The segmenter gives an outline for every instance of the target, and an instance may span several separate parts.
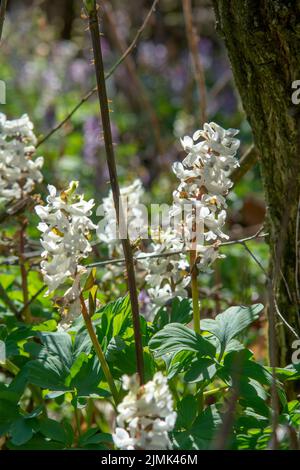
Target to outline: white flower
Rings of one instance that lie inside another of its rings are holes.
[[[189,282],[189,276],[187,271],[188,267],[185,254],[180,252],[184,249],[183,243],[175,230],[170,227],[165,230],[161,230],[152,234],[152,241],[150,248],[149,257],[145,258],[145,253],[140,252],[138,256],[139,265],[146,270],[147,274],[145,279],[149,287],[148,293],[153,303],[159,306],[163,305],[168,301],[175,297],[187,297],[187,292],[185,289]],[[174,255],[168,256],[163,253],[174,253]]]
[[[36,206],[35,211],[42,221],[37,227],[42,232],[41,240],[41,244],[44,249],[42,255],[41,270],[44,280],[48,287],[47,295],[60,287],[67,281],[71,280],[73,284],[71,288],[67,290],[61,302],[63,312],[67,310],[69,314],[69,318],[74,318],[80,311],[79,294],[80,296],[80,278],[86,269],[80,265],[80,261],[88,256],[92,249],[91,245],[88,239],[91,230],[97,228],[90,219],[94,202],[93,200],[85,201],[83,195],[77,195],[76,191],[78,183],[72,182],[67,190],[59,193],[54,186],[48,185],[49,196],[47,198],[48,205],[44,206]]]
[[[222,230],[226,220],[226,196],[233,183],[230,178],[231,171],[239,165],[235,157],[240,141],[235,137],[238,131],[234,129],[225,130],[214,122],[204,124],[203,130],[199,130],[194,133],[192,138],[185,136],[181,141],[184,149],[188,153],[182,163],[176,162],[173,166],[173,171],[180,180],[180,184],[173,195],[173,207],[170,212],[173,218],[179,220],[177,224],[178,230],[180,230],[186,246],[194,249],[195,243],[198,251],[198,266],[202,271],[209,267],[214,260],[218,258],[218,240],[229,238]],[[169,287],[165,287],[166,292]]]
[[[113,439],[117,448],[124,450],[136,450],[140,449],[149,450],[165,450],[171,448],[171,444],[168,434],[174,428],[177,415],[173,410],[173,401],[167,384],[167,380],[161,372],[157,372],[151,380],[143,386],[139,386],[136,376],[131,377],[123,376],[123,388],[129,391],[122,401],[118,406],[117,426],[113,435]]]
[[[143,212],[139,206],[141,198],[144,193],[142,183],[138,178],[130,185],[120,189],[121,203],[123,208],[125,219],[126,227],[124,227],[128,233],[130,240],[133,241],[137,238],[136,228],[139,227],[143,228]],[[110,190],[109,195],[103,199],[102,210],[103,208],[104,217],[101,224],[104,230],[96,232],[100,239],[100,240],[108,244],[111,256],[115,250],[121,251],[121,244],[117,226],[117,220],[115,207],[112,190]]]
[[[147,213],[142,212],[141,199],[144,193],[144,189],[141,180],[137,179],[130,185],[120,188],[121,201],[125,218],[126,227],[121,229],[127,231],[130,241],[133,242],[141,235],[140,231],[147,229]],[[104,216],[97,228],[97,235],[100,240],[108,245],[109,257],[114,258],[118,258],[123,257],[123,252],[121,240],[118,231],[116,213],[112,191],[110,191],[108,196],[103,199],[101,209]],[[112,264],[107,266],[106,272],[102,278],[102,281],[112,280],[124,273],[124,267],[120,264]]]
[[[14,201],[26,196],[32,192],[36,183],[41,182],[43,178],[41,171],[44,162],[43,157],[39,157],[34,160],[31,159],[35,151],[36,138],[33,132],[33,125],[26,114],[19,119],[9,121],[4,114],[0,113],[0,200],[7,202]]]

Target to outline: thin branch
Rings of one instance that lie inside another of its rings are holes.
[[[0,45],[1,43],[2,36],[4,21],[5,21],[5,17],[7,4],[7,0],[1,0],[0,9]]]
[[[112,76],[115,71],[122,63],[132,51],[134,49],[142,34],[149,22],[151,16],[154,11],[157,4],[159,0],[154,0],[154,1],[142,25],[138,30],[133,40],[129,46],[116,62],[106,74],[104,79],[106,80]],[[85,94],[79,102],[66,116],[63,120],[59,123],[43,137],[38,141],[36,148],[38,147],[51,137],[53,134],[66,124],[76,112],[98,89],[95,87]]]
[[[160,155],[164,154],[161,140],[160,124],[155,110],[150,99],[149,98],[146,90],[137,73],[135,63],[131,55],[129,53],[124,61],[124,65],[130,78],[129,89],[134,99],[134,103],[139,102],[138,106],[142,111],[146,111],[150,119],[150,130],[155,140],[157,150]],[[109,1],[105,0],[103,5],[102,5],[104,16],[110,26],[109,30],[112,41],[116,48],[123,54],[126,52],[127,48],[126,43],[119,34],[116,25],[115,16],[111,5]],[[131,94],[127,93],[128,97]]]
[[[298,334],[295,330],[287,321],[283,316],[280,311],[273,291],[273,287],[272,288],[272,298],[273,308],[279,317],[286,326],[293,334],[298,340],[300,338]],[[249,248],[246,244],[244,239],[244,241],[239,242],[246,250],[255,262],[260,268],[264,274],[267,280],[269,285],[271,284],[273,286],[273,284],[271,279],[267,272],[258,259]]]
[[[125,228],[125,220],[120,193],[112,137],[109,111],[104,72],[101,43],[96,4],[96,0],[85,2],[88,14],[90,31],[93,50],[95,70],[99,102],[106,152],[107,163],[110,177],[111,186],[116,213],[117,222],[119,229]],[[132,313],[136,352],[137,371],[142,385],[144,382],[144,372],[143,349],[141,335],[140,321],[138,300],[135,276],[134,262],[128,233],[126,233],[126,238],[122,238],[122,244],[124,253]]]
[[[277,354],[276,331],[276,323],[275,318],[279,311],[276,301],[273,288],[273,283],[271,278],[268,278],[268,286],[269,308],[269,348],[270,364],[272,372],[271,395],[271,415],[272,433],[272,437],[270,443],[270,448],[275,451],[278,447],[277,430],[278,425],[279,409],[279,402],[277,389],[276,384],[276,370]]]
[[[240,160],[240,166],[235,169],[231,174],[230,177],[232,181],[236,184],[255,164],[258,160],[258,152],[253,143],[248,150],[244,153]]]
[[[228,246],[237,244],[249,241],[260,238],[264,238],[269,234],[265,233],[261,233],[263,229],[261,229],[253,235],[242,239],[235,239],[220,243],[219,246]],[[182,250],[177,250],[158,254],[146,253],[144,255],[134,258],[134,261],[137,262],[141,259],[166,257],[180,254],[186,252]],[[125,258],[124,257],[120,258],[112,258],[97,262],[86,265],[86,268],[90,268],[99,266],[103,266],[111,264],[120,264],[125,263]],[[19,264],[17,259],[14,256],[13,259],[7,259],[0,263],[0,266],[15,266]],[[24,253],[24,257],[27,259],[36,258],[40,256],[42,252],[40,251],[34,251],[32,252]],[[32,264],[31,267],[35,266],[39,266],[39,263],[35,264]]]
[[[0,283],[0,297],[4,304],[18,317],[19,315],[18,309],[17,308],[9,297],[6,291],[2,285]]]
[[[194,77],[197,84],[201,103],[200,109],[201,115],[201,126],[205,123],[207,119],[207,102],[205,81],[204,70],[199,51],[198,47],[199,45],[199,38],[196,31],[195,27],[193,23],[193,16],[192,9],[191,0],[182,0],[182,4],[186,28],[186,31],[191,58],[194,71]]]
[[[36,299],[46,288],[48,286],[44,285],[28,300],[28,301],[18,313],[20,315],[22,315],[24,312]]]
[[[134,261],[137,262],[142,259],[155,258],[171,257],[180,254],[184,253],[188,253],[188,250],[177,250],[175,251],[171,251],[157,254],[147,253],[138,257],[134,257]],[[223,242],[218,245],[220,246],[226,246],[238,244],[255,239],[264,237],[268,234],[263,233],[262,235],[261,230],[252,236],[247,237],[243,239],[235,240],[231,240],[227,242]],[[85,266],[89,268],[100,266],[103,266],[111,264],[121,264],[125,263],[125,258],[114,258],[92,263]]]

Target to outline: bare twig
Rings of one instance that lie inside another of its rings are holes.
[[[134,261],[137,262],[140,260],[150,258],[157,258],[170,257],[187,252],[188,251],[182,250],[173,251],[156,254],[149,253],[145,253],[145,254],[134,258]],[[228,246],[242,243],[248,241],[256,239],[265,237],[266,235],[264,232],[262,235],[261,230],[252,236],[242,239],[236,240],[232,240],[225,242],[220,243],[219,246]],[[125,263],[125,258],[113,258],[105,260],[89,264],[85,267],[89,268],[103,266],[111,264],[121,264]]]
[[[219,245],[220,247],[233,245],[261,238],[263,238],[269,234],[265,233],[261,233],[263,229],[261,229],[253,235],[242,239],[236,239],[230,240],[226,242],[221,242]],[[134,261],[137,262],[141,259],[167,257],[180,254],[186,252],[181,250],[177,250],[158,254],[146,253],[143,255],[134,258]],[[104,266],[110,264],[121,264],[125,263],[125,258],[124,257],[120,258],[112,258],[97,262],[86,265],[87,268],[90,268],[100,266]],[[7,259],[0,263],[0,266],[14,266],[19,264],[18,260],[14,257],[13,259]],[[33,252],[24,253],[24,256],[27,260],[32,258],[36,258],[40,256],[42,252],[40,251],[31,251]],[[36,266],[40,264],[37,263],[30,266]]]
[[[236,183],[253,167],[258,160],[258,152],[253,143],[248,150],[244,153],[240,160],[240,166],[238,167],[232,172],[230,177],[233,182]]]
[[[140,109],[145,110],[149,116],[151,125],[151,131],[155,140],[157,150],[159,154],[163,154],[163,149],[161,141],[160,124],[156,112],[138,75],[137,75],[135,62],[130,54],[127,54],[124,60],[124,65],[130,78],[130,84],[134,97],[135,101],[138,100]],[[127,50],[126,44],[118,32],[116,25],[115,16],[111,4],[108,0],[105,0],[102,5],[104,16],[110,27],[110,35],[115,46],[121,53],[123,55]],[[154,6],[155,7],[158,0],[157,1]]]
[[[240,384],[242,375],[243,363],[243,357],[238,354],[234,359],[232,369],[231,371],[232,375],[232,383],[231,394],[227,402],[228,404],[227,408],[223,416],[223,420],[222,424],[219,428],[214,439],[213,446],[213,450],[225,450],[229,443],[235,418],[237,406],[239,398]]]
[[[6,291],[0,283],[0,297],[4,304],[18,317],[19,315],[18,309],[17,308],[9,297]]]
[[[277,354],[276,331],[276,326],[275,313],[279,314],[276,308],[276,304],[275,297],[273,289],[273,284],[272,279],[268,278],[269,310],[269,348],[270,364],[272,372],[271,397],[271,401],[272,407],[271,406],[272,428],[272,437],[270,443],[270,448],[275,451],[278,447],[277,430],[278,425],[279,409],[279,402],[277,389],[276,384],[276,376]]]
[[[270,289],[270,282],[272,286],[271,290],[272,290],[272,299],[273,308],[276,313],[285,325],[297,339],[299,339],[299,335],[298,334],[295,330],[287,321],[283,316],[280,311],[273,291],[273,284],[272,280],[265,269],[262,265],[261,263],[251,250],[249,248],[245,242],[245,240],[241,240],[243,241],[239,241],[239,242],[246,250],[255,262],[260,268],[264,274],[268,282],[269,287]]]
[[[111,68],[105,76],[105,80],[111,77],[115,71],[122,63],[132,51],[134,49],[142,34],[149,22],[151,16],[159,0],[154,0],[154,1],[142,25],[138,30],[133,40],[129,46],[126,50]],[[76,112],[98,89],[95,87],[85,94],[82,98],[78,103],[66,116],[63,120],[59,123],[43,137],[38,141],[37,147],[44,143],[47,140],[67,122],[71,119],[71,118]]]
[[[125,220],[119,188],[111,129],[108,102],[106,90],[101,44],[96,4],[96,0],[85,2],[89,20],[89,26],[93,50],[96,77],[99,102],[106,152],[107,161],[116,214],[117,222],[119,228],[125,228]],[[134,263],[130,241],[127,233],[125,238],[122,237],[122,244],[124,253],[128,283],[132,312],[136,352],[137,370],[141,383],[144,384],[144,373],[143,350],[141,334],[138,299],[136,285]]]
[[[196,31],[195,27],[193,23],[193,16],[192,9],[191,0],[182,0],[183,9],[186,28],[186,31],[191,58],[194,71],[194,77],[197,84],[201,103],[200,109],[201,111],[201,126],[205,123],[207,119],[207,103],[204,70],[199,51],[198,47],[199,43],[199,38]]]
[[[4,21],[5,21],[5,17],[7,4],[7,0],[1,0],[0,9],[0,45],[1,43],[2,36]]]
[[[20,315],[21,316],[26,310],[46,288],[48,286],[44,285],[28,300],[28,301],[18,313],[18,315]]]

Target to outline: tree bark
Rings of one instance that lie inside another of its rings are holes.
[[[297,238],[297,216],[300,191],[300,106],[292,103],[292,82],[300,79],[300,1],[266,0],[213,0],[219,32],[223,35],[231,63],[236,84],[240,94],[245,111],[253,132],[254,141],[258,151],[267,207],[267,226],[271,256],[270,273],[279,310],[291,326],[299,333],[300,329],[299,310],[299,293],[297,287],[300,283],[296,276],[300,269],[296,267],[296,252],[300,250]],[[283,366],[291,362],[292,352],[292,344],[295,338],[277,315],[276,320],[277,364]]]

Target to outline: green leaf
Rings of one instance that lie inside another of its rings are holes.
[[[20,417],[20,418],[14,421],[10,427],[11,440],[12,444],[19,446],[25,443],[31,439],[33,434],[31,423],[26,420],[25,419]]]
[[[206,408],[204,412],[199,415],[194,422],[190,430],[182,432],[176,432],[172,433],[173,448],[183,450],[207,450],[210,448],[222,422],[220,414],[215,405],[213,405]]]
[[[99,315],[99,318],[95,323],[97,334],[101,343],[106,336],[108,344],[112,338],[116,336],[123,336],[123,335],[127,328],[131,326],[131,308],[130,299],[128,295],[127,296],[119,299],[115,301],[108,304],[100,310],[98,314],[94,315],[96,319]]]
[[[112,444],[112,437],[110,434],[104,433],[97,433],[98,429],[96,428],[92,428],[87,431],[80,437],[79,442],[79,447],[84,447],[91,444],[98,444],[102,443],[107,444]]]
[[[177,410],[177,414],[176,429],[184,428],[189,429],[192,425],[195,419],[197,414],[197,410],[198,406],[197,401],[194,396],[190,395],[186,395],[178,404]]]
[[[202,357],[194,359],[184,377],[184,380],[189,383],[203,382],[205,380],[212,380],[216,374],[217,370],[217,365],[214,360],[207,358],[200,358]]]
[[[90,271],[85,283],[84,288],[83,286],[83,291],[88,291],[93,287],[95,283],[96,273],[96,268],[92,268]]]
[[[214,357],[215,353],[215,347],[210,342],[194,332],[189,328],[178,323],[172,323],[167,325],[160,331],[155,334],[149,342],[149,346],[151,350],[155,351],[156,356],[160,357],[166,354],[176,353],[180,351],[190,351],[198,353],[204,356],[209,356]]]
[[[58,422],[52,419],[46,418],[39,421],[39,427],[40,431],[45,437],[58,442],[66,443],[67,439],[67,436],[64,428],[61,423]]]
[[[101,390],[98,386],[102,378],[101,368],[98,360],[96,356],[88,357],[92,346],[88,333],[84,330],[76,334],[74,342],[68,333],[42,333],[41,336],[43,346],[36,360],[31,361],[27,364],[28,378],[29,382],[52,391],[62,392],[69,391],[76,391],[78,396],[88,396],[91,394],[96,394],[100,396],[107,395],[105,391]]]
[[[10,424],[18,418],[19,418],[19,408],[17,404],[16,403],[6,399],[0,399],[0,423],[1,425],[6,424]]]
[[[91,395],[95,395],[104,397],[109,396],[109,392],[99,387],[99,384],[103,378],[103,373],[97,356],[93,356],[83,363],[82,366],[78,372],[73,378],[71,382],[71,387],[76,388],[78,397],[87,397]]]
[[[190,351],[178,351],[180,352],[174,354],[170,361],[167,363],[168,377],[169,380],[182,371],[186,369],[193,359],[194,353]]]
[[[55,441],[50,440],[46,440],[43,436],[39,435],[34,435],[33,438],[24,444],[19,446],[14,445],[11,441],[7,443],[7,447],[12,450],[61,450],[65,447],[63,443]]]
[[[262,304],[256,304],[249,307],[240,306],[230,307],[224,312],[216,316],[215,320],[211,319],[205,319],[201,321],[201,330],[210,332],[211,333],[218,338],[221,346],[221,355],[223,354],[232,339],[239,335],[246,328],[259,317],[259,314],[264,308]]]
[[[113,377],[119,379],[123,374],[131,375],[136,372],[136,353],[134,341],[130,343],[126,343],[126,348],[115,349],[113,356],[109,355],[110,357],[109,365],[112,371]],[[153,356],[145,347],[144,354],[145,381],[151,380],[155,371],[155,365]]]
[[[166,324],[171,323],[178,323],[185,324],[189,323],[191,319],[193,314],[192,309],[192,303],[190,299],[181,299],[175,298],[172,302],[171,306],[167,306],[160,308],[155,317],[153,321],[153,325],[156,330],[161,330]]]

